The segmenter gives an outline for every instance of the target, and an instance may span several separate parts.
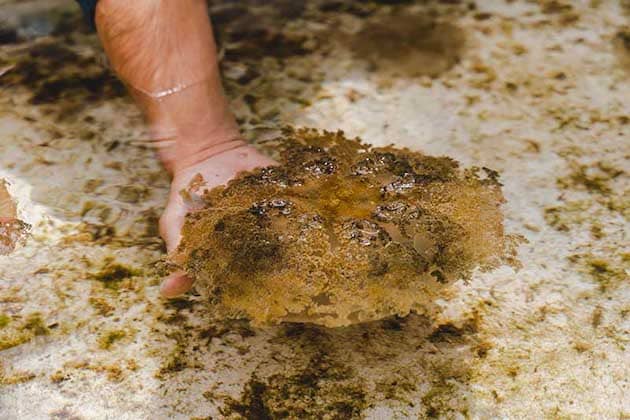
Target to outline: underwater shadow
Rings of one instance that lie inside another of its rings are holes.
[[[467,414],[472,405],[470,383],[474,377],[475,366],[485,357],[491,346],[480,334],[480,317],[474,313],[465,319],[434,325],[428,317],[415,314],[338,328],[329,328],[306,324],[285,324],[268,328],[252,328],[246,320],[216,321],[202,302],[183,297],[166,319],[170,321],[163,333],[176,341],[173,352],[166,354],[158,375],[165,391],[156,402],[157,406],[174,408],[176,413],[199,416],[258,419],[283,418],[362,418],[367,415],[409,417],[435,417]],[[182,401],[201,401],[193,409]],[[180,386],[187,383],[195,386]]]

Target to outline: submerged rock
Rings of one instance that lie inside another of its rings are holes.
[[[500,204],[504,201],[497,173],[486,168],[461,169],[456,161],[447,157],[434,157],[394,147],[373,148],[356,140],[346,139],[343,134],[301,129],[287,131],[277,141],[278,165],[241,174],[226,186],[213,189],[204,196],[205,207],[187,216],[180,245],[171,256],[171,261],[195,279],[196,288],[206,296],[219,314],[226,317],[244,317],[259,325],[284,321],[314,323],[332,327],[416,312],[426,312],[449,284],[469,277],[475,268],[489,269],[501,263],[507,249]]]
[[[6,255],[10,253],[20,244],[25,241],[29,225],[17,219],[17,209],[15,204],[6,187],[6,182],[0,178],[0,255]]]
[[[6,181],[0,178],[0,220],[5,219],[11,218],[15,218],[17,214],[17,209],[15,204],[8,190]]]

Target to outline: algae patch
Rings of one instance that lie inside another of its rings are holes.
[[[424,76],[436,77],[448,70],[460,61],[463,54],[466,42],[465,32],[457,26],[447,21],[438,21],[431,17],[422,15],[418,16],[404,14],[384,17],[379,20],[368,21],[362,29],[353,37],[349,44],[357,59],[367,61],[371,68],[380,70],[388,74],[411,77]]]
[[[483,308],[479,307],[462,319],[450,319],[437,326],[431,324],[428,318],[412,314],[404,318],[396,317],[334,329],[309,324],[287,323],[276,329],[274,337],[267,341],[272,358],[261,361],[245,383],[239,396],[225,394],[213,386],[202,394],[207,399],[222,403],[219,409],[224,418],[331,418],[348,419],[371,418],[370,408],[385,406],[396,408],[396,418],[457,417],[465,416],[469,409],[469,389],[474,373],[473,365],[483,357],[478,355],[481,349],[487,352],[493,345],[483,339],[482,326]]]
[[[106,332],[100,336],[98,340],[98,344],[99,348],[104,350],[108,350],[117,342],[123,339],[128,335],[127,331],[123,330],[112,330]]]
[[[95,104],[101,104],[111,99],[123,97],[125,93],[124,85],[119,81],[109,69],[103,67],[99,62],[98,56],[94,54],[87,56],[80,55],[68,46],[69,42],[51,41],[37,43],[29,48],[28,52],[9,56],[9,63],[15,66],[13,70],[3,76],[3,82],[9,85],[23,88],[30,92],[29,103],[42,108],[43,112],[54,117],[57,121],[74,120],[86,109],[86,105]]]
[[[317,323],[328,326],[338,326],[416,312],[427,312],[444,287],[459,279],[467,278],[477,266],[488,270],[505,261],[507,244],[500,207],[503,197],[497,173],[487,168],[461,169],[457,162],[447,157],[434,157],[392,147],[376,148],[345,138],[342,132],[332,133],[303,129],[289,130],[276,140],[279,165],[241,174],[227,186],[214,189],[204,196],[205,208],[188,215],[183,230],[183,240],[170,259],[196,279],[197,288],[208,297],[219,313],[228,318],[250,318],[256,325],[284,321]]]
[[[27,382],[35,378],[36,375],[30,372],[22,371],[12,372],[8,372],[0,361],[0,385],[13,385],[22,383]]]
[[[585,190],[593,194],[609,194],[613,191],[610,186],[610,182],[619,177],[625,175],[625,171],[614,167],[608,164],[599,161],[597,164],[589,166],[588,165],[573,163],[570,174],[557,180],[558,187],[565,189],[577,189]]]
[[[614,254],[608,255],[605,258],[589,254],[574,254],[569,257],[569,261],[575,264],[578,264],[581,270],[589,275],[599,286],[600,292],[607,292],[613,290],[617,287],[630,279],[630,265],[624,260],[623,256],[618,256]]]
[[[626,71],[630,71],[630,28],[626,28],[619,31],[616,35],[613,41],[616,50],[619,57],[620,64]]]
[[[361,385],[356,383],[351,369],[346,366],[338,364],[324,353],[314,356],[302,370],[291,375],[276,374],[264,381],[253,376],[247,384],[241,401],[226,399],[226,407],[222,409],[222,414],[227,415],[236,412],[246,418],[266,419],[279,418],[319,418],[323,415],[327,418],[358,418],[363,410],[367,407],[366,394]]]
[[[44,321],[40,313],[35,312],[29,315],[21,321],[17,320],[11,320],[7,315],[0,315],[0,350],[4,350],[10,348],[23,344],[38,336],[48,335],[50,330]]]
[[[105,288],[113,290],[118,290],[123,282],[137,276],[142,275],[142,271],[138,269],[125,265],[116,261],[112,258],[106,258],[104,261],[100,270],[89,275],[91,279],[101,282]],[[104,307],[95,302],[96,308],[100,310]]]

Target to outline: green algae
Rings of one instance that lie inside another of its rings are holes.
[[[192,337],[185,332],[187,331],[177,331],[166,335],[175,341],[175,345],[162,362],[159,369],[155,374],[155,377],[159,379],[164,379],[170,375],[182,371],[187,368],[194,366],[193,358],[188,356],[188,344]]]
[[[445,413],[450,411],[449,396],[453,394],[456,390],[456,386],[453,382],[449,382],[446,378],[432,384],[429,390],[421,399],[423,406],[426,407],[426,415],[430,418],[437,418]]]
[[[353,370],[347,366],[338,363],[324,352],[312,357],[304,368],[292,374],[275,374],[264,381],[254,376],[246,385],[241,401],[225,398],[225,407],[220,411],[225,415],[237,413],[246,418],[266,419],[281,418],[320,418],[349,419],[360,418],[361,413],[367,406],[366,393],[360,383],[353,379]]]
[[[627,27],[618,31],[613,41],[614,46],[618,56],[620,64],[626,71],[630,71],[630,28]]]
[[[600,290],[605,291],[617,285],[628,278],[625,272],[620,268],[613,265],[610,261],[599,258],[589,258],[586,262],[590,274],[598,283],[600,287]]]
[[[6,372],[4,367],[0,361],[0,385],[12,385],[24,383],[34,379],[36,375],[30,372],[23,371],[8,373]]]
[[[544,217],[546,222],[556,230],[565,232],[569,231],[572,226],[581,224],[590,218],[586,212],[591,207],[592,203],[587,200],[580,200],[578,201],[571,201],[555,206],[551,206],[544,209]]]
[[[432,16],[405,13],[401,13],[367,20],[361,30],[348,41],[348,46],[358,60],[365,61],[369,64],[369,68],[377,70],[385,75],[408,77],[426,76],[436,77],[449,70],[459,62],[464,53],[466,42],[465,32],[458,26],[448,21],[441,21]]]
[[[112,330],[106,332],[100,336],[98,340],[98,347],[104,350],[108,350],[117,342],[123,339],[128,335],[127,331],[123,330]]]
[[[599,162],[593,165],[589,165],[573,163],[571,168],[571,172],[566,176],[557,179],[557,186],[564,189],[572,189],[585,190],[593,194],[610,194],[612,190],[609,183],[626,172],[605,162]]]
[[[441,324],[429,335],[428,340],[433,343],[448,341],[446,342],[461,341],[466,335],[478,333],[478,325],[476,319],[471,319],[461,326],[457,326],[451,323]]]
[[[3,75],[3,81],[9,85],[27,89],[31,94],[29,101],[31,105],[44,108],[46,112],[58,121],[75,121],[85,111],[86,107],[99,105],[109,100],[122,97],[126,94],[124,86],[115,76],[112,71],[100,65],[97,55],[80,55],[66,42],[60,42],[56,39],[32,45],[27,54],[21,54],[11,58],[16,70]]]
[[[103,316],[110,316],[114,312],[115,308],[114,306],[107,302],[105,298],[97,296],[90,296],[88,301],[91,306],[95,309],[97,313]]]
[[[364,418],[367,409],[381,404],[399,407],[401,416],[409,410],[423,418],[432,416],[441,417],[466,416],[468,409],[467,393],[474,374],[473,365],[483,359],[492,345],[480,337],[483,308],[479,307],[459,322],[446,322],[432,328],[427,318],[411,315],[407,317],[394,317],[370,323],[335,329],[305,324],[284,324],[270,344],[272,352],[283,360],[282,366],[269,373],[264,363],[256,369],[247,382],[239,398],[227,397],[211,390],[203,395],[210,400],[224,402],[219,412],[226,418],[320,418],[343,419]],[[282,357],[286,346],[296,351]]]
[[[628,276],[627,272],[628,266],[627,261],[624,261],[624,257],[618,258],[614,255],[606,258],[586,253],[587,254],[575,254],[568,257],[569,261],[580,265],[583,272],[587,273],[599,286],[599,290],[603,293],[614,289],[624,282],[628,281]]]
[[[94,280],[101,282],[105,288],[112,290],[118,290],[123,281],[143,274],[142,270],[123,264],[110,257],[105,259],[100,270],[94,273],[91,273],[89,277]]]
[[[184,347],[178,344],[168,357],[166,361],[162,363],[158,372],[155,377],[159,379],[164,379],[166,375],[175,373],[183,370],[190,367],[185,351]]]
[[[49,334],[49,329],[44,322],[40,313],[33,313],[27,317],[25,322],[23,325],[23,329],[27,330],[36,336],[45,335]]]
[[[38,336],[48,335],[50,331],[43,319],[40,313],[36,312],[29,315],[21,322],[15,322],[7,323],[0,331],[0,350],[4,350],[10,348],[18,346],[25,343]]]
[[[0,328],[3,328],[7,326],[11,321],[11,317],[8,317],[10,316],[4,314],[0,314]]]

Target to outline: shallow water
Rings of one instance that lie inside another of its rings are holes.
[[[426,417],[576,417],[621,418],[630,416],[628,356],[630,289],[628,278],[628,197],[629,114],[627,50],[623,42],[628,11],[617,2],[478,2],[474,8],[463,2],[307,2],[212,2],[219,38],[225,52],[222,67],[236,114],[251,139],[262,142],[281,125],[292,124],[344,131],[383,146],[393,143],[432,155],[449,155],[466,165],[489,166],[503,174],[507,231],[527,237],[518,254],[524,267],[517,272],[507,266],[488,273],[476,273],[468,284],[458,283],[440,302],[436,317],[411,316],[333,330],[298,325],[256,329],[244,322],[218,320],[195,295],[166,303],[158,297],[159,270],[155,267],[164,251],[155,226],[169,187],[167,176],[141,141],[145,135],[139,114],[114,78],[103,70],[97,39],[81,28],[73,1],[6,1],[7,27],[0,32],[0,177],[8,180],[19,218],[32,225],[28,243],[0,261],[0,418],[36,417],[123,418],[325,417],[409,418]],[[426,75],[394,72],[375,57],[358,57],[351,41],[364,30],[403,14],[440,28],[447,25],[466,39]]]

